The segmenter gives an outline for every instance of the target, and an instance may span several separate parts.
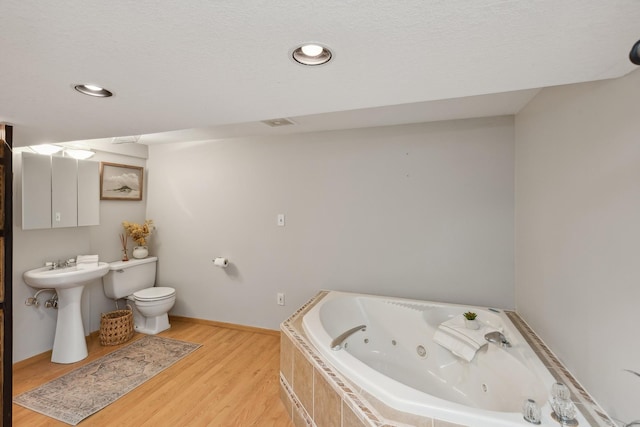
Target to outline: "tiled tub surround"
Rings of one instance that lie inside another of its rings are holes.
[[[303,317],[331,293],[323,290],[302,307],[281,325],[282,334],[281,349],[281,398],[290,411],[295,426],[341,427],[362,426],[413,426],[440,427],[492,425],[478,420],[462,422],[455,413],[451,416],[438,410],[428,415],[417,415],[397,410],[378,400],[338,372],[312,344],[303,327]],[[519,332],[509,332],[515,341],[526,340],[547,368],[552,377],[567,384],[572,392],[572,397],[580,413],[578,417],[581,426],[611,426],[615,425],[598,406],[535,334],[516,313],[507,312],[508,318]],[[500,425],[531,426],[521,418],[515,417]],[[543,409],[543,420],[549,420],[548,407],[548,403]],[[408,305],[412,302],[405,300],[398,300]],[[416,305],[426,302],[415,301]],[[349,323],[344,329],[353,326]],[[548,425],[560,425],[554,422]]]

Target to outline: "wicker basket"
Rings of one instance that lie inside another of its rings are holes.
[[[101,314],[100,334],[100,341],[101,345],[106,346],[116,345],[124,343],[130,340],[134,335],[132,309],[126,310],[117,310]]]

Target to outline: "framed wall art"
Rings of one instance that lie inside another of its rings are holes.
[[[142,200],[143,190],[144,168],[142,167],[111,163],[100,162],[100,200],[127,200],[138,201]]]

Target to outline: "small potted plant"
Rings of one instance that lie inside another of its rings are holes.
[[[477,319],[477,313],[469,311],[463,314],[463,315],[465,319],[465,324],[468,329],[472,329],[477,330],[480,326]]]

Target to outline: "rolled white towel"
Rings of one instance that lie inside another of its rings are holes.
[[[485,334],[496,330],[496,329],[478,320],[480,327],[477,329],[470,329],[466,327],[463,315],[459,315],[440,324],[439,328],[454,336],[458,337],[473,346],[477,346],[479,348],[485,345],[487,342],[484,338]]]
[[[440,324],[434,336],[434,341],[446,348],[456,355],[470,362],[474,357],[478,350],[487,344],[484,335],[489,332],[495,331],[496,329],[480,322],[480,328],[476,330],[468,329],[465,324],[463,315],[459,315]]]
[[[450,334],[446,331],[441,329],[437,329],[433,337],[434,342],[435,342],[448,350],[455,355],[469,362],[472,361],[480,347],[478,346],[463,340]]]

